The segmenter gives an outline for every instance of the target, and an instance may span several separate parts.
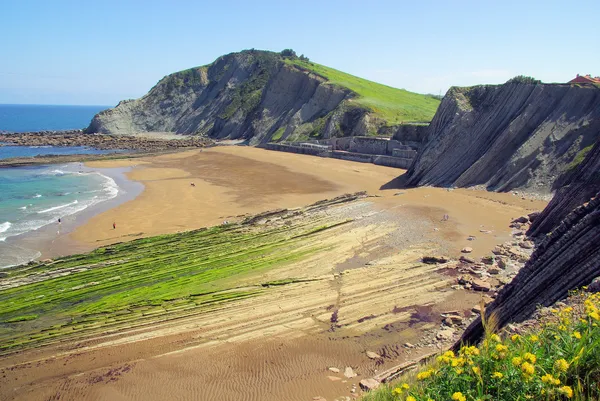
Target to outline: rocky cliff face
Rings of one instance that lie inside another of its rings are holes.
[[[451,88],[446,95],[428,129],[422,150],[406,174],[407,184],[412,186],[425,185],[466,187],[484,184],[489,190],[506,191],[517,188],[534,190],[540,192],[550,192],[556,179],[565,172],[579,152],[596,142],[600,131],[600,88],[593,86],[581,86],[564,84],[530,84],[509,83],[502,85],[491,85],[466,88]]]
[[[494,301],[486,309],[486,317],[494,315],[500,328],[510,322],[518,322],[529,318],[538,305],[549,306],[567,296],[569,290],[589,284],[595,277],[600,276],[600,192],[596,197],[569,213],[555,229],[542,241],[525,266],[512,281],[502,289]],[[460,342],[474,343],[482,338],[484,331],[480,317],[467,328]]]
[[[278,53],[259,51],[245,51],[222,56],[210,65],[179,72],[165,77],[141,99],[120,102],[117,107],[102,112],[95,116],[87,131],[114,134],[134,134],[140,132],[172,132],[184,134],[202,134],[221,139],[250,139],[252,144],[265,143],[275,136],[279,139],[294,138],[323,137],[352,134],[363,135],[370,129],[368,111],[354,106],[348,100],[355,96],[353,92],[338,86],[329,84],[324,78],[286,63]]]
[[[573,165],[557,182],[561,185],[552,200],[544,210],[533,223],[527,234],[534,237],[546,234],[550,232],[576,207],[586,202],[597,193],[600,192],[600,140],[589,151],[584,159],[577,165]]]

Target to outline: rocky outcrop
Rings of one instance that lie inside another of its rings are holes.
[[[599,192],[596,197],[571,212],[562,221],[539,245],[526,264],[512,281],[501,290],[496,298],[486,309],[485,314],[488,318],[493,315],[495,323],[500,327],[512,322],[519,322],[529,318],[539,305],[548,306],[567,296],[568,291],[588,284],[600,274],[600,196]],[[459,347],[461,343],[474,343],[481,339],[484,333],[484,328],[479,317],[467,328],[461,340],[455,347]]]
[[[278,53],[249,50],[220,57],[212,64],[175,73],[165,77],[142,98],[120,102],[115,108],[103,111],[94,117],[87,131],[111,134],[134,134],[140,132],[165,132],[194,135],[204,135],[218,139],[247,139],[254,145],[268,142],[272,139],[280,140],[292,140],[366,134],[377,129],[384,122],[371,118],[369,110],[348,101],[357,95],[342,86],[331,84],[323,77],[288,62]]]
[[[428,185],[465,187],[482,185],[493,191],[506,191],[519,188],[550,192],[556,179],[566,171],[579,152],[596,142],[600,128],[600,88],[594,85],[544,84],[509,83],[502,85],[489,85],[466,88],[450,88],[427,130],[425,141],[420,152],[405,177],[408,186]]]
[[[555,195],[544,211],[535,218],[527,234],[534,237],[546,234],[553,230],[567,215],[571,210],[587,201],[597,193],[600,192],[600,141],[587,153],[587,155],[581,163],[572,166],[570,170],[559,181],[562,185],[557,191]]]

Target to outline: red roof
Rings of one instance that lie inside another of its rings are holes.
[[[575,79],[574,79],[568,82],[571,83],[593,83],[600,84],[600,77],[593,77],[589,74],[584,76],[578,74]]]

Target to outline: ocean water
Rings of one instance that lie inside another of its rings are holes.
[[[123,191],[116,183],[114,179],[103,173],[86,167],[79,163],[71,163],[59,165],[44,165],[0,168],[0,268],[25,263],[39,256],[39,250],[21,246],[22,238],[41,229],[50,231],[55,238],[67,230],[81,212],[98,204],[114,198]],[[54,106],[32,105],[0,105],[0,130],[17,132],[76,129],[86,127],[96,113],[107,107],[101,106]],[[3,144],[0,148],[0,159],[46,155],[91,154],[109,153],[115,151],[106,151],[85,147],[59,147],[45,146],[31,147],[13,146]]]
[[[95,114],[109,107],[110,106],[75,106],[53,105],[22,105],[0,104],[0,131],[21,132],[48,130],[56,130],[79,129],[87,127]]]
[[[64,165],[37,166],[0,169],[0,268],[27,262],[35,257],[39,256],[36,251],[26,250],[3,244],[7,239],[16,237],[52,224],[56,226],[57,233],[60,233],[62,223],[71,216],[99,203],[117,197],[119,188],[113,179],[101,173],[85,167],[76,162]]]

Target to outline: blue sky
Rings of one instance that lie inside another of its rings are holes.
[[[75,104],[115,105],[119,100],[142,96],[162,77],[172,72],[209,63],[220,55],[248,48],[279,50],[290,48],[306,55],[313,61],[392,86],[423,93],[444,93],[450,86],[503,82],[517,74],[531,75],[546,82],[562,82],[571,79],[576,73],[600,75],[600,24],[597,17],[600,8],[597,1],[446,1],[353,1],[197,1],[93,1],[1,0],[0,5],[0,103]]]

